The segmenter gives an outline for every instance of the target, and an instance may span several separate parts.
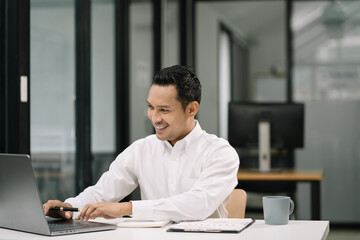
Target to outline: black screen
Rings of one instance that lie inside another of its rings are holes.
[[[296,103],[247,103],[229,102],[229,120],[228,139],[230,144],[234,147],[258,147],[258,123],[261,121],[267,121],[270,123],[271,145],[272,148],[299,148],[304,146],[304,105]]]

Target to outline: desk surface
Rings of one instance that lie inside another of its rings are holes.
[[[248,169],[240,169],[237,176],[238,180],[257,181],[313,181],[321,181],[323,178],[323,170],[319,169],[284,169],[279,172],[264,173],[260,172],[252,172]]]
[[[248,228],[238,234],[220,233],[186,233],[166,232],[167,227],[161,228],[117,228],[116,230],[92,233],[68,235],[56,237],[50,237],[9,230],[0,228],[0,239],[31,239],[29,240],[49,238],[60,240],[66,239],[69,240],[75,239],[80,240],[84,239],[89,240],[111,239],[142,240],[146,239],[163,240],[167,239],[176,240],[230,240],[234,239],[241,240],[251,240],[255,239],[268,240],[280,240],[284,239],[301,240],[323,240],[327,238],[329,231],[329,221],[289,221],[288,225],[273,226],[264,224],[264,220],[256,220],[256,222]]]

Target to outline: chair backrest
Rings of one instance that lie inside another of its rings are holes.
[[[226,208],[228,212],[228,218],[244,218],[245,216],[245,212],[246,206],[247,196],[246,192],[242,189],[234,189],[232,193],[231,194],[229,201],[226,206]]]

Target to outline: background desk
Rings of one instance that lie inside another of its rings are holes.
[[[306,170],[302,169],[285,169],[280,172],[274,173],[266,173],[252,172],[247,169],[240,169],[237,176],[239,181],[243,180],[244,181],[286,181],[307,182],[311,182],[311,212],[312,220],[320,220],[321,216],[320,207],[320,182],[323,178],[323,170],[311,169]]]
[[[53,237],[49,237],[10,230],[0,228],[0,239],[23,239],[36,240],[41,239],[72,240],[99,240],[103,239],[112,240],[112,239],[117,240],[121,239],[128,240],[169,240],[226,240],[259,240],[257,239],[266,240],[289,240],[287,239],[296,240],[324,240],[327,238],[329,231],[329,221],[290,221],[288,225],[274,226],[266,225],[263,220],[256,220],[256,222],[248,228],[238,234],[220,233],[186,233],[166,232],[167,227],[161,228],[119,228],[115,230],[101,232],[69,235]]]

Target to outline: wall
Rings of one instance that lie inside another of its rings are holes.
[[[218,69],[218,34],[219,20],[222,18],[206,3],[198,3],[196,9],[196,30],[195,28],[196,38],[195,48],[196,54],[196,64],[195,71],[202,84],[202,98],[198,115],[198,119],[200,122],[202,128],[208,132],[218,135],[219,131],[218,126],[218,76],[219,76]]]
[[[306,102],[306,117],[305,146],[304,150],[298,150],[296,156],[298,168],[313,168],[324,169],[324,178],[321,184],[321,207],[322,219],[326,219],[331,221],[345,223],[350,222],[359,222],[360,208],[356,207],[360,200],[360,195],[358,191],[358,184],[360,181],[360,175],[357,173],[360,168],[360,129],[357,125],[360,121],[360,101],[356,100],[350,101],[326,101],[321,100],[317,101]],[[310,207],[309,198],[306,193],[310,190],[308,185],[300,184],[297,197],[298,202],[306,206]],[[301,219],[309,219],[309,211],[304,211],[299,212]]]
[[[266,24],[264,27],[255,29],[250,33],[247,33],[240,29],[225,16],[218,11],[213,3],[201,2],[196,4],[196,41],[195,45],[196,49],[196,72],[202,84],[203,90],[203,97],[199,113],[199,120],[204,119],[201,124],[204,129],[215,134],[219,134],[220,124],[228,124],[219,122],[219,82],[218,61],[219,55],[218,51],[219,35],[219,29],[220,23],[225,23],[226,26],[231,29],[235,36],[242,39],[249,34],[249,39],[248,43],[249,47],[249,81],[254,81],[259,75],[270,74],[271,69],[274,65],[280,71],[284,72],[286,59],[285,44],[285,32],[284,34],[285,25],[284,21],[285,17],[284,13],[280,14],[276,13],[276,18],[274,18],[270,29]],[[274,91],[273,95],[282,97],[286,94],[282,90]],[[273,4],[278,4],[280,9],[284,6],[283,2]],[[255,86],[254,82],[250,85]],[[255,19],[249,19],[250,22]],[[237,4],[236,7],[241,6]]]

